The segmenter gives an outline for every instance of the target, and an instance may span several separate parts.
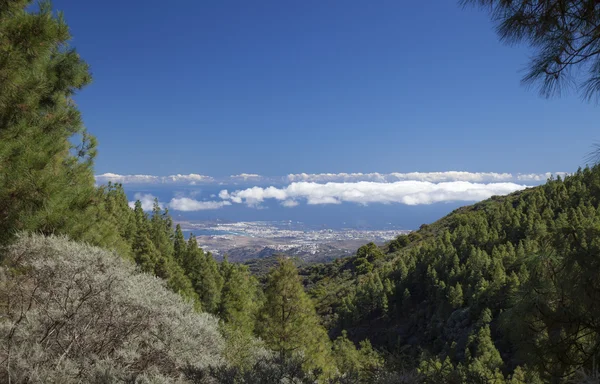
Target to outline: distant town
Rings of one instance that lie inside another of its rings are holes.
[[[299,257],[308,261],[320,261],[350,255],[359,247],[369,242],[382,244],[410,231],[401,229],[387,229],[379,230],[348,228],[344,229],[323,229],[307,227],[303,223],[287,221],[268,222],[259,221],[255,222],[234,222],[230,223],[214,222],[179,222],[185,233],[192,233],[197,237],[199,245],[206,251],[211,251],[216,258],[222,258],[226,253],[231,261],[244,261],[249,259],[269,256],[273,254],[280,253]]]

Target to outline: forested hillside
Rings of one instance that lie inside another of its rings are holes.
[[[544,382],[560,382],[595,366],[599,345],[600,263],[598,257],[600,242],[600,167],[581,169],[569,177],[550,180],[544,185],[458,209],[446,217],[407,236],[400,236],[382,251],[371,245],[362,247],[355,257],[305,269],[303,275],[320,313],[334,336],[345,330],[353,340],[369,339],[375,346],[392,352],[399,364],[416,368],[436,382],[501,382],[501,376],[526,377],[525,382],[535,382],[536,375]]]

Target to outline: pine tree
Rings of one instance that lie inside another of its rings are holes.
[[[175,231],[173,244],[174,252],[174,257],[177,262],[182,265],[184,257],[186,250],[186,244],[185,239],[183,233],[179,224],[177,224]]]
[[[171,239],[172,233],[171,222],[167,212],[163,212],[156,198],[153,205],[152,216],[150,220],[149,233],[151,239],[157,251],[158,257],[155,267],[155,274],[159,277],[168,280],[174,266],[172,265],[171,261],[174,252],[173,247],[173,243]]]
[[[101,187],[101,189],[105,197],[105,209],[114,220],[119,230],[119,235],[126,241],[131,242],[135,234],[135,219],[133,210],[129,206],[128,200],[122,185],[118,183],[114,184],[109,181],[108,185]]]
[[[206,279],[214,281],[214,294],[212,294],[213,307],[212,312],[215,313],[217,312],[219,304],[221,300],[221,292],[223,287],[224,281],[223,277],[220,272],[219,265],[216,261],[211,252],[205,252],[205,262],[207,266]]]
[[[147,215],[143,210],[141,202],[139,200],[135,202],[134,209],[134,217],[136,230],[132,245],[133,252],[135,261],[140,267],[143,272],[154,274],[155,272],[155,267],[159,257],[157,250],[149,235],[149,221]]]
[[[303,289],[296,267],[290,259],[280,258],[278,266],[272,269],[269,274],[265,290],[265,304],[261,312],[262,313],[260,334],[270,348],[277,352],[281,360],[286,360],[296,356],[303,356],[305,368],[310,370],[319,369],[329,373],[331,369],[330,354],[330,341],[324,329],[320,324],[313,304]]]
[[[373,262],[379,259],[383,258],[384,254],[378,246],[372,242],[362,246],[357,250],[356,255],[357,258],[366,258],[369,262]]]
[[[186,252],[183,261],[183,268],[200,300],[204,310],[211,313],[216,313],[219,306],[222,283],[222,279],[218,271],[216,263],[210,254],[206,255],[197,243],[196,237],[192,234],[188,240]],[[210,261],[215,264],[213,266]]]
[[[460,283],[456,283],[456,284],[453,288],[451,285],[448,291],[448,301],[454,310],[462,306],[464,302],[463,295],[462,285]]]
[[[175,261],[173,253],[172,230],[171,220],[166,211],[164,214],[156,201],[151,220],[143,210],[141,201],[136,201],[134,206],[133,215],[135,230],[132,242],[132,249],[135,261],[144,272],[154,275],[166,280],[169,288],[191,301],[198,302],[198,297],[189,278],[186,274],[183,267]]]
[[[382,368],[384,362],[382,358],[372,347],[371,343],[367,340],[360,342],[360,348],[356,348],[355,344],[347,338],[347,334],[344,330],[341,336],[336,339],[332,344],[332,351],[338,370],[344,374],[344,378],[349,382],[373,382],[373,373]]]
[[[71,38],[68,27],[61,14],[53,15],[50,4],[42,1],[38,10],[28,11],[31,1],[19,0],[8,0],[0,3],[0,102],[0,208],[0,243],[7,242],[19,229],[47,233],[66,233],[72,238],[104,245],[104,238],[114,235],[100,223],[96,203],[100,196],[95,186],[92,168],[96,145],[95,138],[86,132],[79,112],[73,100],[75,93],[91,82],[88,66],[68,43]]]
[[[232,326],[243,333],[250,334],[254,331],[255,323],[258,307],[258,282],[250,273],[247,267],[230,263],[225,259],[221,264],[220,272],[224,279],[218,313],[219,317]]]
[[[133,259],[132,246],[136,232],[136,226],[134,212],[129,206],[127,197],[121,184],[114,184],[110,182],[105,186],[100,186],[99,191],[101,198],[98,202],[99,208],[99,216],[104,216],[105,227],[114,229],[114,234],[116,238],[111,242],[103,242],[109,248],[113,248],[123,257],[129,258]],[[104,234],[102,234],[105,240],[109,237]]]
[[[480,318],[477,323],[479,327],[478,331],[470,335],[467,344],[467,349],[465,352],[468,364],[464,370],[469,382],[479,382],[504,383],[504,378],[501,372],[503,365],[503,361],[498,350],[496,348],[492,339],[489,324],[492,319],[492,315],[490,310],[486,308],[482,312]]]

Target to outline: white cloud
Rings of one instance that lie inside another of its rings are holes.
[[[477,182],[483,183],[494,182],[529,181],[544,181],[551,175],[565,174],[563,172],[534,174],[520,174],[485,172],[447,171],[443,172],[418,172],[400,173],[396,172],[384,174],[380,173],[331,173],[309,174],[306,173],[290,174],[286,177],[289,182],[346,182],[373,181],[376,182],[391,182],[407,180],[435,182],[433,183],[458,181]]]
[[[552,173],[548,172],[547,173],[539,174],[518,174],[517,176],[517,180],[524,181],[540,181],[544,182],[551,177],[554,176],[554,177],[559,176],[563,177],[569,174],[565,172],[556,172]]]
[[[267,177],[251,173],[243,173],[220,178],[197,174],[177,174],[166,176],[142,175],[123,175],[112,173],[106,173],[96,176],[96,182],[103,185],[109,181],[127,184],[186,184],[193,185],[203,183],[225,185],[239,181],[252,181],[264,185],[271,182],[277,184],[283,181],[288,183],[299,182],[315,182],[319,183],[336,182],[356,182],[365,181],[387,183],[391,183],[399,181],[426,181],[436,183],[443,182],[462,181],[483,183],[498,182],[544,182],[552,175],[567,175],[563,172],[520,174],[485,172],[447,171],[443,172],[376,173],[326,173],[312,174],[306,173],[290,174],[283,178],[279,177]]]
[[[459,181],[435,183],[427,181],[419,181],[409,180],[390,183],[361,181],[353,183],[337,183],[331,182],[323,184],[311,182],[294,182],[286,187],[278,188],[271,186],[266,188],[256,187],[230,192],[223,190],[218,194],[222,199],[236,203],[244,203],[250,206],[257,206],[268,199],[274,199],[282,202],[283,206],[293,206],[293,202],[303,198],[309,205],[324,204],[339,204],[343,202],[351,202],[360,204],[381,203],[399,203],[409,205],[431,204],[436,202],[459,201],[479,201],[495,195],[502,195],[526,188],[526,186],[513,183],[476,183],[465,181]]]
[[[135,201],[139,200],[141,202],[142,208],[145,211],[151,211],[153,208],[156,197],[151,194],[137,193],[133,196],[135,200],[128,203],[129,207],[133,209],[135,205]],[[164,203],[159,202],[159,206],[164,209]]]
[[[294,207],[299,205],[299,203],[297,201],[293,200],[284,200],[281,204],[282,206],[287,207]]]
[[[140,175],[123,175],[111,173],[105,173],[100,175],[96,175],[95,178],[97,183],[102,184],[109,182],[109,181],[117,183],[128,184],[160,184],[165,183],[178,184],[195,184],[199,182],[210,182],[215,181],[213,177],[196,174],[190,174],[186,175],[178,174],[166,176]]]
[[[313,174],[301,173],[299,174],[289,174],[287,177],[288,181],[292,182],[301,181],[323,182],[332,181],[386,181],[385,174],[375,173],[327,173]]]
[[[514,178],[512,174],[508,173],[494,173],[492,172],[476,173],[460,171],[448,171],[446,172],[421,172],[399,173],[393,173],[389,174],[389,178],[394,178],[398,180],[412,180],[436,182],[462,181],[475,182],[491,182],[510,181]]]
[[[195,184],[197,182],[209,182],[215,180],[211,177],[198,174],[189,174],[187,175],[177,174],[175,175],[170,175],[162,178],[163,183],[167,182],[178,183],[191,183]]]
[[[221,190],[218,195],[220,198],[225,200],[230,199],[230,196],[227,190]]]
[[[159,206],[163,209],[166,207],[172,210],[179,211],[191,211],[210,210],[222,208],[222,207],[231,205],[232,203],[226,200],[222,201],[200,201],[185,197],[172,198],[168,204],[159,201]],[[133,196],[135,200],[128,203],[129,207],[133,209],[135,205],[135,201],[138,200],[141,202],[143,211],[152,211],[156,197],[153,194],[137,193]]]
[[[174,198],[169,202],[168,207],[173,210],[180,211],[189,211],[212,210],[221,208],[232,204],[228,201],[200,201],[185,197],[180,198]]]
[[[158,176],[148,175],[122,175],[111,173],[106,173],[95,176],[97,182],[103,184],[109,181],[117,183],[155,183],[160,182],[160,178]]]
[[[235,175],[231,175],[230,178],[233,179],[243,179],[244,181],[251,180],[257,180],[262,178],[262,176],[258,174],[244,173],[240,173],[242,174]]]

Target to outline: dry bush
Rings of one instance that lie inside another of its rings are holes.
[[[1,251],[2,265],[0,269],[0,382],[9,383],[165,383],[184,382],[182,369],[192,367],[198,369],[221,366],[223,341],[218,329],[218,320],[210,315],[196,312],[176,294],[167,290],[161,280],[136,271],[135,267],[112,253],[95,247],[74,243],[65,238],[34,235],[21,235],[15,243]]]

